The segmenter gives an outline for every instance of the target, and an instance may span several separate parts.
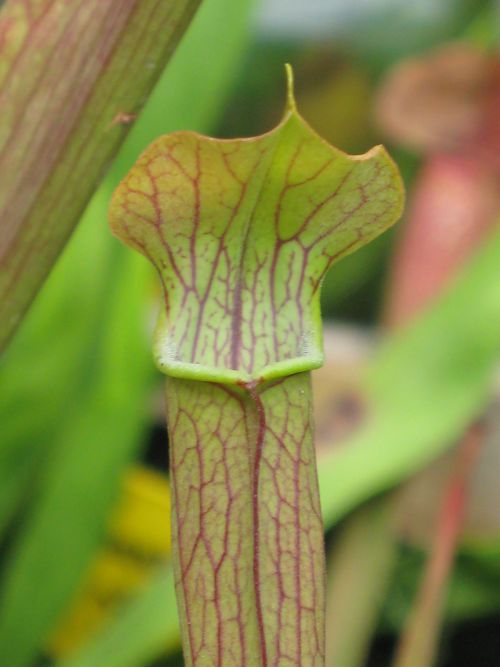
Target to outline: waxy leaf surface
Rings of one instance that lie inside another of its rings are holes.
[[[350,157],[326,144],[299,116],[292,100],[282,122],[275,130],[254,139],[217,140],[182,131],[159,139],[148,148],[116,191],[111,208],[111,223],[114,233],[149,258],[160,273],[165,295],[165,313],[157,331],[156,356],[160,366],[168,375],[233,382],[267,379],[317,367],[322,363],[319,291],[322,280],[331,263],[362,245],[394,223],[401,213],[402,195],[397,169],[381,146],[360,157]]]
[[[398,218],[403,201],[397,170],[381,147],[359,157],[350,157],[324,143],[298,115],[290,89],[287,112],[277,129],[257,138],[220,141],[181,131],[152,143],[116,191],[109,214],[114,233],[149,258],[161,277],[165,304],[158,327],[155,353],[160,367],[167,375],[167,418],[169,430],[173,495],[174,566],[186,665],[190,667],[324,667],[324,555],[313,440],[309,370],[322,364],[319,292],[324,275],[333,262],[377,235]]]

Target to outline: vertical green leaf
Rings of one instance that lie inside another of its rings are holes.
[[[143,434],[145,413],[144,386],[150,371],[144,338],[143,318],[136,318],[149,275],[142,266],[117,252],[113,260],[123,266],[108,265],[109,274],[113,275],[116,269],[128,287],[126,295],[117,288],[107,290],[105,303],[87,348],[81,351],[86,377],[78,376],[79,383],[66,387],[67,396],[60,409],[59,428],[39,479],[40,489],[35,495],[34,502],[4,565],[0,594],[0,656],[12,667],[26,667],[32,664],[61,613],[104,532],[107,510],[115,499],[118,491],[121,473],[136,451]],[[125,319],[124,301],[134,306],[128,311],[130,320]],[[45,378],[49,392],[50,379]]]

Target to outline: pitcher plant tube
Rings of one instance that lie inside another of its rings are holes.
[[[287,66],[288,94],[284,118],[274,130],[255,138],[219,140],[184,131],[161,137],[148,147],[114,193],[110,211],[111,229],[120,239],[146,256],[158,270],[165,298],[155,336],[154,353],[158,366],[166,375],[166,398],[173,495],[174,568],[185,663],[190,667],[322,667],[324,663],[324,603],[325,573],[323,535],[315,462],[310,371],[323,363],[319,295],[323,277],[332,263],[379,235],[400,217],[404,196],[398,170],[382,146],[359,156],[349,156],[324,142],[299,115],[294,101],[292,70]]]

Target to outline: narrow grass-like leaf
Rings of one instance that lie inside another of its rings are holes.
[[[402,193],[397,171],[382,147],[352,158],[324,143],[296,112],[289,69],[289,97],[285,117],[275,130],[254,139],[216,140],[183,131],[157,140],[142,156],[114,194],[110,215],[112,229],[120,238],[150,259],[161,277],[165,304],[157,332],[155,351],[158,364],[167,375],[167,420],[170,434],[173,495],[174,563],[186,665],[227,667],[324,665],[324,561],[312,432],[309,370],[322,364],[319,289],[329,265],[385,230],[401,213]]]
[[[124,262],[122,284],[128,285],[126,298],[117,286],[107,292],[101,320],[96,326],[85,355],[87,381],[67,389],[71,407],[66,413],[61,409],[59,429],[46,466],[39,478],[40,487],[34,498],[35,502],[5,562],[0,593],[2,603],[0,609],[0,656],[11,667],[27,667],[33,663],[69,598],[104,532],[106,515],[117,494],[121,473],[136,451],[141,439],[145,420],[144,377],[150,374],[141,317],[125,323],[123,301],[134,302],[143,294],[146,285],[143,265],[136,271],[137,264],[120,254],[115,259]],[[128,311],[133,315],[140,311],[138,306]]]
[[[96,393],[103,376],[96,372],[89,378],[89,369],[94,362],[98,332],[110,325],[107,312],[108,304],[105,287],[121,279],[123,271],[133,271],[141,285],[145,285],[148,267],[131,266],[113,246],[101,222],[108,198],[101,196],[95,198],[84,220],[43,289],[12,344],[0,359],[0,415],[2,426],[0,456],[0,528],[4,525],[15,509],[17,499],[24,495],[23,502],[28,503],[33,485],[31,480],[39,473],[54,442],[59,438],[65,422],[64,416],[77,404],[87,413],[87,419],[91,419],[80,394],[92,385]],[[121,320],[130,316],[133,322],[139,320],[139,312],[127,314],[136,307],[144,314],[142,304],[130,299]],[[86,272],[90,255],[92,259],[92,269],[83,284],[81,278]],[[129,328],[131,336],[140,335],[140,329]],[[46,388],[50,381],[50,393]]]
[[[52,0],[8,0],[0,12],[0,106],[3,112],[0,141],[0,350],[6,344],[72,230],[125,134],[130,121],[141,107],[199,2],[195,0],[132,0],[56,2]]]
[[[327,596],[326,667],[361,667],[365,665],[372,638],[376,631],[379,614],[385,597],[396,556],[396,542],[393,530],[392,503],[384,496],[357,510],[347,521],[334,545],[328,569],[329,581]]]

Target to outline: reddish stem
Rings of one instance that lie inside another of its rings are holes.
[[[475,464],[483,436],[483,425],[477,422],[469,428],[457,450],[453,468],[440,505],[434,539],[421,586],[415,603],[397,650],[394,667],[424,667],[431,665],[435,654],[442,614],[445,592],[463,522],[468,496],[468,483]]]

